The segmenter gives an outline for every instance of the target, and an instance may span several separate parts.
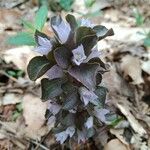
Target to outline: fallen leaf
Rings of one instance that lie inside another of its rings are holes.
[[[118,150],[131,150],[129,149],[122,143],[117,139],[114,139],[110,141],[104,146],[104,150],[113,150],[111,149]]]
[[[142,126],[135,118],[131,113],[129,108],[125,103],[123,104],[124,103],[120,104],[122,103],[117,103],[117,106],[119,109],[124,115],[128,120],[130,124],[134,131],[140,135],[141,136],[146,137],[147,136],[147,132],[146,131]]]
[[[45,119],[45,114],[47,107],[47,103],[42,102],[41,99],[30,94],[28,94],[23,97],[23,101],[22,105],[23,109],[23,118],[24,116],[26,126],[24,130],[25,130],[25,135],[31,138],[36,139],[40,139],[40,137],[46,134],[48,129],[45,125],[44,127]]]
[[[144,62],[142,62],[142,66],[141,66],[143,71],[144,71],[150,75],[150,60]]]
[[[141,66],[139,58],[131,56],[132,55],[127,55],[122,58],[121,69],[124,73],[125,76],[129,75],[132,79],[134,84],[140,84],[144,82],[142,77],[141,74],[142,76],[141,72],[142,74]]]
[[[18,68],[22,70],[26,70],[27,65],[29,61],[32,57],[36,56],[36,53],[31,50],[31,47],[27,46],[21,46],[21,47],[10,49],[4,52],[4,59],[6,62],[7,63],[13,62]]]
[[[1,100],[0,106],[3,105],[7,105],[20,103],[21,101],[21,97],[12,93],[7,93],[9,94],[5,94],[3,98]]]
[[[19,28],[19,20],[21,16],[21,12],[19,12],[13,9],[0,9],[0,30],[3,30],[8,28],[17,29]]]

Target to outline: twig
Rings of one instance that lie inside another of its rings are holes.
[[[39,145],[39,147],[43,148],[45,150],[49,150],[49,148],[48,148],[40,143],[39,143],[35,141],[31,140],[31,142],[37,145]]]

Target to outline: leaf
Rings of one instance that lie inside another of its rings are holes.
[[[35,22],[34,25],[35,23],[35,28],[40,31],[41,31],[46,21],[48,13],[48,9],[46,5],[42,5],[44,6],[41,6],[39,10],[37,12],[35,18]]]
[[[76,19],[73,15],[69,14],[66,16],[66,20],[70,25],[71,29],[74,30],[76,29],[78,25]]]
[[[148,37],[144,39],[144,44],[146,47],[150,47],[150,37]]]
[[[55,49],[54,52],[54,56],[56,61],[59,66],[63,68],[67,68],[69,66],[70,62],[71,54],[70,50],[65,48],[66,47],[59,47]]]
[[[96,117],[101,121],[105,123],[107,123],[106,116],[104,116],[110,112],[108,109],[102,109],[104,108],[101,109],[95,108],[94,111]]]
[[[136,57],[134,57],[130,55],[127,55],[122,58],[121,69],[124,73],[124,76],[130,76],[133,81],[134,84],[140,84],[144,82],[144,81],[142,77],[142,70],[141,68],[140,59]]]
[[[83,64],[79,66],[74,66],[68,69],[68,73],[73,77],[80,82],[90,90],[94,90],[96,85],[96,78],[97,70],[99,66],[98,64]]]
[[[91,49],[97,44],[98,40],[96,34],[92,35],[90,35],[83,38],[82,38],[81,42],[84,48],[85,52],[85,53],[87,56],[91,53]]]
[[[44,56],[37,56],[33,58],[32,58],[29,63],[27,67],[27,71],[30,79],[34,81],[38,78],[40,77],[50,69],[51,66],[52,68],[53,64],[51,64],[49,60]]]
[[[84,0],[85,5],[86,7],[90,7],[94,4],[96,0]]]
[[[45,101],[49,99],[55,98],[55,97],[60,95],[63,91],[61,87],[61,85],[66,81],[64,80],[59,78],[51,80],[49,80],[46,78],[45,78],[41,80],[42,95],[41,99],[44,101]]]
[[[94,29],[93,31],[90,27],[88,27],[82,26],[78,28],[76,32],[76,42],[79,43],[83,40],[82,39],[88,36],[95,35]]]
[[[98,86],[96,90],[93,92],[98,96],[100,104],[103,106],[105,105],[106,96],[107,92],[108,92],[106,88],[101,86]]]
[[[72,3],[73,5],[74,0],[66,0],[68,1],[64,0],[60,0],[60,2],[59,2],[61,7],[65,10],[68,11],[72,10],[71,9]]]
[[[98,96],[92,91],[90,91],[84,87],[80,87],[79,89],[80,99],[84,102],[85,106],[90,102],[93,103],[95,102],[93,101],[97,102],[94,100],[98,99]]]
[[[64,74],[62,68],[57,65],[55,65],[49,69],[46,73],[46,75],[47,75],[49,79],[62,78]]]
[[[28,21],[24,20],[22,20],[23,26],[28,29],[29,29],[34,32],[35,31],[35,27]]]
[[[24,45],[35,46],[36,44],[33,36],[30,34],[26,32],[21,32],[16,35],[8,38],[7,43],[13,45]]]
[[[61,16],[57,15],[59,16],[55,16],[51,18],[51,26],[55,34],[58,39],[62,44],[67,42],[68,39],[71,31],[71,28],[69,24],[62,20]]]
[[[48,110],[54,115],[55,115],[60,111],[61,107],[61,106],[56,103],[54,103],[50,102],[48,105]]]
[[[85,56],[83,45],[82,44],[80,45],[76,48],[73,50],[72,49],[73,56],[72,60],[75,64],[79,66],[86,58],[86,54]]]
[[[105,37],[114,35],[114,33],[113,29],[107,29],[105,26],[99,25],[95,26],[93,29],[96,33],[96,34],[99,40],[106,38]]]
[[[43,33],[42,33],[37,30],[36,30],[35,34],[35,38],[38,45],[36,49],[33,51],[35,51],[43,55],[47,55],[52,49],[54,42],[51,38],[50,40],[49,37]]]
[[[63,109],[68,110],[70,110],[74,108],[78,105],[78,101],[79,97],[77,93],[78,92],[74,92],[72,93],[67,95],[67,97],[65,99],[64,106],[63,104]]]

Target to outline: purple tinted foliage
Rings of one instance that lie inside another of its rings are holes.
[[[97,42],[105,37],[113,35],[113,30],[100,25],[95,25],[86,19],[81,19],[80,26],[73,15],[70,14],[66,16],[66,20],[63,20],[60,15],[52,17],[50,25],[54,33],[54,37],[49,37],[43,33],[38,31],[35,32],[35,40],[37,43],[37,47],[35,51],[45,56],[36,56],[30,61],[27,69],[30,79],[34,81],[45,74],[47,75],[47,78],[42,78],[41,83],[41,92],[42,94],[41,99],[44,101],[49,101],[46,116],[48,126],[54,126],[54,130],[56,141],[58,141],[62,144],[69,139],[74,140],[79,143],[84,142],[89,138],[95,135],[96,129],[103,125],[101,123],[108,123],[106,115],[110,113],[109,109],[105,109],[106,104],[105,102],[107,90],[101,85],[102,76],[107,70],[106,64],[99,58],[102,56],[102,52],[97,50]]]

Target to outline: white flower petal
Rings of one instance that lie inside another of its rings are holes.
[[[83,61],[87,58],[84,52],[84,48],[82,44],[80,45],[76,48],[77,49],[72,50],[73,56],[72,60],[75,64],[79,66]]]
[[[87,128],[88,129],[93,127],[93,117],[92,116],[88,118],[85,124],[85,128],[86,126]]]
[[[72,126],[71,126],[66,129],[66,133],[71,137],[73,136],[75,132],[75,128]]]
[[[67,138],[68,137],[68,133],[67,135],[66,131],[65,131],[55,134],[56,140],[57,141],[61,143],[59,144],[63,144]]]

